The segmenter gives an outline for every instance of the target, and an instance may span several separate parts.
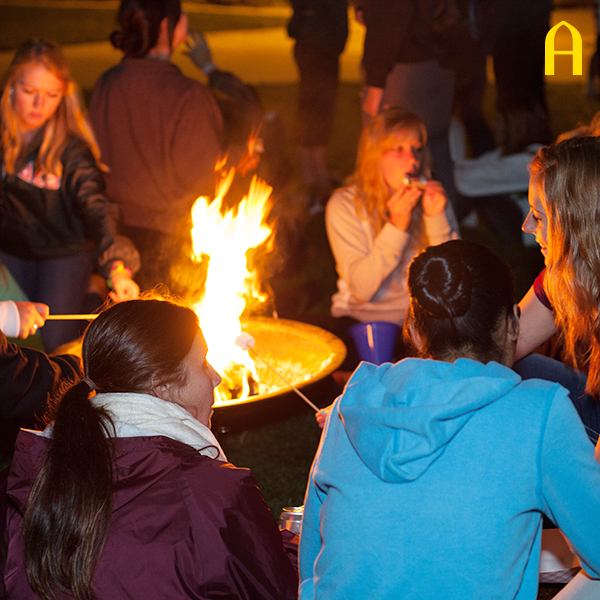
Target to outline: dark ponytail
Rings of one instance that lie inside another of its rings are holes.
[[[90,397],[92,390],[101,393],[151,393],[153,385],[167,383],[183,385],[187,379],[186,358],[199,331],[197,315],[190,309],[171,301],[155,299],[138,299],[119,303],[102,312],[88,327],[84,336],[82,354],[86,377],[67,391],[48,419],[54,423],[46,459],[33,487],[23,522],[25,561],[29,583],[35,593],[45,600],[54,599],[54,591],[68,592],[78,600],[94,600],[93,574],[107,537],[112,511],[112,446],[115,436],[114,425],[106,411],[94,405]]]
[[[502,351],[494,337],[504,319],[513,313],[515,294],[513,275],[509,267],[505,262],[484,246],[462,240],[453,240],[440,245],[430,247],[414,259],[409,269],[408,285],[411,301],[404,332],[410,342],[412,337],[411,327],[420,337],[419,352],[421,356],[443,360],[458,353],[467,353],[475,356],[483,362],[502,359]]]
[[[37,595],[46,600],[54,600],[56,591],[70,593],[78,600],[96,600],[92,579],[97,562],[107,537],[112,509],[112,454],[111,439],[114,434],[114,427],[110,418],[104,410],[93,405],[90,399],[90,386],[88,381],[82,380],[67,391],[57,406],[50,445],[45,461],[33,487],[23,522],[23,535],[26,570],[30,586]]]

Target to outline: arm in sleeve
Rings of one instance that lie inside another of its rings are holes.
[[[297,598],[297,576],[285,551],[281,534],[265,502],[253,476],[248,472],[243,478],[237,481],[237,487],[224,499],[228,504],[222,507],[226,521],[226,528],[221,528],[220,533],[227,552],[226,567],[229,573],[228,579],[231,583],[233,596],[241,598],[260,598],[264,600],[291,600]]]
[[[376,0],[366,3],[363,7],[363,16],[366,28],[364,45],[363,64],[366,75],[366,85],[370,87],[385,88],[386,79],[397,61],[398,54],[408,35],[414,10],[414,4],[412,0]]]
[[[531,287],[519,304],[521,312],[520,323],[519,338],[518,336],[515,360],[518,360],[531,353],[541,344],[548,340],[557,331],[553,312],[543,304],[537,296],[534,287]]]
[[[304,600],[315,597],[314,580],[314,564],[321,549],[320,520],[320,513],[322,502],[317,491],[313,476],[315,465],[313,465],[309,477],[304,503],[304,509],[299,549],[299,574],[300,578],[299,599]]]
[[[435,246],[453,239],[458,239],[457,232],[453,231],[448,221],[445,211],[435,216],[423,216],[425,227],[425,231],[429,245]]]
[[[8,337],[16,337],[19,335],[20,325],[20,315],[16,303],[10,299],[6,301],[0,301],[0,330]]]
[[[399,264],[404,250],[410,239],[409,234],[387,222],[374,239],[371,249],[369,245],[368,233],[357,215],[351,200],[344,197],[343,192],[336,192],[327,205],[326,214],[326,223],[328,239],[336,262],[336,267],[341,278],[347,283],[351,293],[358,301],[367,302],[374,296],[383,282]]]
[[[78,380],[81,376],[81,369],[79,357],[67,355],[55,357],[49,357],[45,353],[29,348],[21,347],[8,342],[4,334],[0,332],[0,418],[29,418],[40,414],[45,408],[48,398],[58,392],[62,384],[69,380]]]
[[[557,385],[553,387],[554,397],[550,404],[540,446],[539,465],[542,506],[544,512],[555,522],[571,543],[585,570],[592,578],[600,579],[600,546],[597,541],[600,537],[600,466],[594,458],[594,448],[585,432],[582,424],[565,389]]]
[[[90,150],[81,143],[69,150],[65,158],[63,176],[66,180],[65,193],[72,199],[73,205],[84,222],[85,233],[95,244],[94,256],[98,270],[106,278],[112,262],[120,260],[134,273],[139,270],[140,262],[139,253],[129,238],[117,234],[117,224],[119,216],[118,206],[106,197],[104,176],[98,167]]]
[[[304,502],[304,509],[299,548],[299,573],[300,577],[299,594],[299,600],[315,599],[314,566],[322,547],[322,541],[320,529],[321,511],[328,492],[319,486],[316,480],[321,464],[321,460],[324,453],[335,457],[335,452],[330,450],[331,438],[339,435],[340,427],[339,407],[341,400],[339,396],[329,410],[321,438],[309,476]],[[334,433],[330,434],[331,429]]]

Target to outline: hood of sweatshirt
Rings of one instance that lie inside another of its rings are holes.
[[[395,364],[388,363],[378,367],[368,363],[361,363],[353,375],[336,407],[353,448],[369,469],[386,482],[412,481],[419,478],[443,453],[448,445],[477,411],[503,397],[522,381],[511,369],[494,362],[485,364],[462,357],[453,363],[419,359],[406,359]]]

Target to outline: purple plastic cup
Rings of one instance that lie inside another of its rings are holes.
[[[397,335],[400,330],[399,326],[393,323],[380,321],[375,321],[371,322],[359,323],[352,326],[348,330],[353,339],[361,360],[378,365],[392,361],[395,345]]]

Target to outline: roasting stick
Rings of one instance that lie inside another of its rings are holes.
[[[274,373],[312,408],[315,412],[319,412],[320,409],[314,404],[295,386],[289,381],[266,360],[259,354],[253,348],[255,340],[249,333],[244,332],[236,338],[235,343],[238,346],[243,350],[253,353],[258,358]]]
[[[100,315],[96,314],[51,314],[46,317],[46,321],[55,320],[92,320],[98,317]]]

